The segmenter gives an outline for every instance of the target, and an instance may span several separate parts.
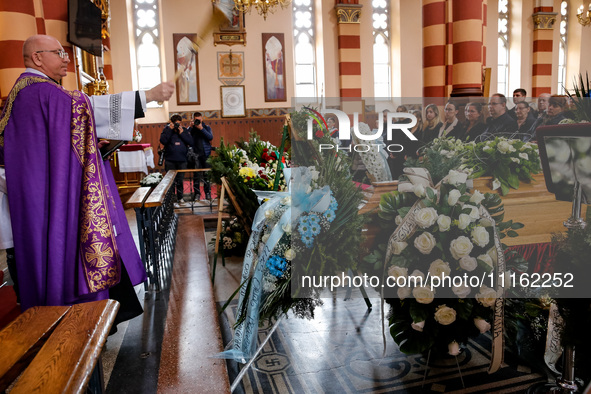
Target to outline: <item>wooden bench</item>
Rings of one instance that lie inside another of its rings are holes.
[[[33,392],[52,393],[84,393],[97,363],[100,371],[100,355],[119,307],[119,302],[112,300],[103,300],[71,306],[50,306],[34,307],[27,310],[0,332],[0,392],[4,392],[6,388],[14,383],[10,393],[29,393]]]

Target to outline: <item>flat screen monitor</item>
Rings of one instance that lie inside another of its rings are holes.
[[[68,0],[69,5],[68,10],[68,18],[69,22],[68,35],[68,42],[96,56],[102,56],[101,17],[101,10],[89,0]]]
[[[573,201],[574,183],[578,181],[582,190],[582,204],[591,204],[591,123],[580,123],[576,124],[565,124],[541,127],[536,130],[538,146],[548,192],[555,194],[557,200],[564,201]]]

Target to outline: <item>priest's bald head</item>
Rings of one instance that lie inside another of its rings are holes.
[[[67,52],[65,52],[61,44],[56,38],[46,35],[36,35],[27,39],[23,46],[23,57],[25,66],[31,68],[38,70],[42,72],[53,80],[58,81],[67,75],[67,67],[70,61]]]

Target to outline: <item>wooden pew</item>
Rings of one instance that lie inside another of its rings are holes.
[[[112,299],[93,302],[70,306],[47,306],[30,308],[0,332],[0,393],[14,383],[11,392],[15,394],[36,392],[51,393],[63,392],[72,393],[80,393],[85,391],[92,374],[100,359],[100,355],[120,304]]]

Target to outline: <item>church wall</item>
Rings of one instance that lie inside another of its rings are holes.
[[[178,106],[175,97],[161,109],[151,109],[143,123],[165,122],[171,112],[220,111],[220,82],[217,78],[216,52],[227,51],[244,52],[245,62],[246,109],[282,109],[291,107],[290,97],[294,94],[292,11],[288,8],[269,15],[266,21],[254,11],[246,16],[246,46],[214,46],[210,34],[199,54],[199,70],[201,105]],[[0,29],[0,41],[9,53],[0,69],[0,93],[4,97],[24,67],[13,60],[19,57],[19,50],[7,48],[17,42],[18,47],[26,37],[37,32],[56,35],[67,49],[71,50],[66,40],[65,10],[67,2],[63,0],[28,0],[22,3],[2,3],[8,8],[0,10],[0,20],[5,21]],[[421,0],[390,0],[392,64],[392,96],[416,97],[422,95],[422,55]],[[137,89],[134,41],[129,33],[133,28],[132,0],[111,1],[111,57],[113,74],[112,91]],[[196,33],[211,15],[210,1],[179,0],[175,1],[159,0],[161,13],[162,64],[166,80],[174,76],[174,49],[172,43],[172,33]],[[318,93],[329,98],[340,95],[335,0],[313,0],[316,7],[318,82]],[[532,14],[535,0],[510,1],[512,21],[510,91],[520,87],[532,92],[533,34]],[[287,102],[264,102],[263,59],[261,37],[262,32],[283,32],[285,39]],[[581,2],[571,1],[569,18],[567,86],[572,88],[572,79],[580,72],[584,73],[591,70],[591,54],[583,44],[591,40],[591,27],[583,27],[577,22],[576,11]],[[362,94],[366,97],[373,97],[373,60],[372,7],[371,0],[360,0],[362,11],[360,31],[361,45]],[[488,24],[484,41],[486,48],[486,67],[491,67],[491,94],[496,90],[497,76],[497,0],[487,0]],[[557,89],[558,42],[560,14],[552,32],[554,39],[552,57],[552,93],[563,93]],[[71,64],[64,84],[71,89],[75,83],[74,64]],[[30,4],[28,13],[16,8],[16,4]],[[554,12],[560,13],[560,0],[553,0]],[[43,9],[50,4],[62,4],[48,11]],[[26,18],[26,23],[15,23]]]

